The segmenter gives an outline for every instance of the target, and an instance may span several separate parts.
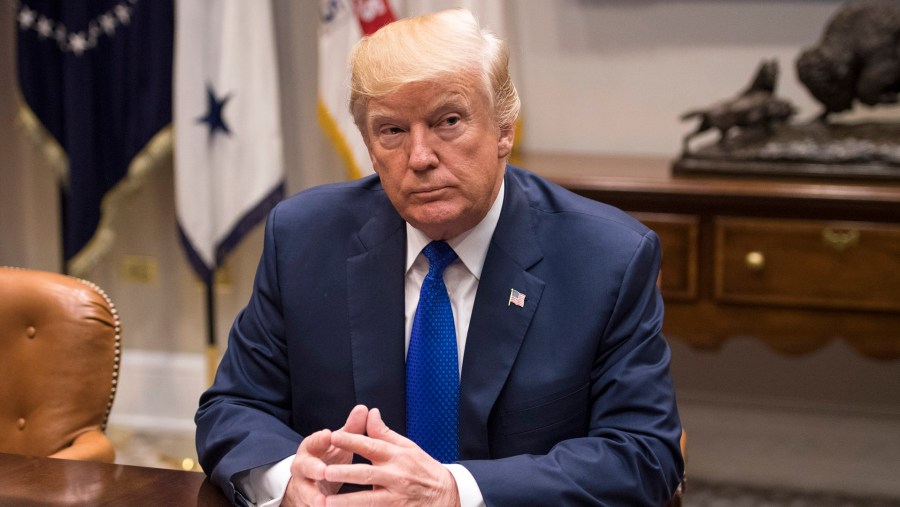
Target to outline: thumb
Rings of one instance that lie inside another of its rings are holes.
[[[322,457],[331,446],[331,431],[326,429],[327,430],[321,430],[306,437],[301,443],[299,447],[298,452],[302,449],[309,454],[316,457]]]

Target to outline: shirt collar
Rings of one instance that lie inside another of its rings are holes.
[[[480,278],[490,242],[499,219],[505,192],[505,178],[501,183],[501,187],[495,200],[485,217],[473,228],[447,241],[465,266],[476,278]],[[407,223],[407,242],[406,273],[408,273],[419,254],[422,250],[431,240],[426,234]]]

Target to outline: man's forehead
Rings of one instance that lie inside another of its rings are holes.
[[[456,110],[467,110],[471,107],[472,99],[466,91],[451,91],[447,90],[441,91],[435,88],[433,94],[425,93],[414,93],[408,90],[401,89],[386,96],[370,100],[367,115],[371,118],[394,115],[400,113],[412,113],[425,114],[442,111],[449,109]]]
[[[394,115],[400,113],[411,113],[426,114],[443,111],[448,109],[463,110],[470,110],[480,94],[480,88],[471,86],[471,83],[426,81],[411,83],[404,85],[397,90],[381,97],[370,99],[367,108],[367,117],[372,118]]]

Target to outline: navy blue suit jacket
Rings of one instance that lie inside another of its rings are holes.
[[[472,313],[461,374],[460,421],[460,462],[474,475],[488,505],[663,505],[676,488],[683,468],[678,442],[681,430],[668,371],[669,350],[661,332],[664,308],[656,286],[660,253],[657,235],[623,212],[573,194],[526,171],[508,165],[504,206],[487,254]],[[266,227],[264,248],[249,305],[237,316],[214,384],[202,397],[196,418],[198,450],[202,466],[227,493],[233,474],[281,460],[294,453],[303,436],[323,428],[338,429],[355,403],[379,408],[388,427],[405,432],[404,284],[406,225],[391,205],[376,175],[352,182],[310,189],[282,202],[271,212]],[[524,307],[508,304],[510,288],[526,295]]]

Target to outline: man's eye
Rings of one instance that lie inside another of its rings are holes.
[[[402,133],[402,129],[401,129],[397,127],[386,127],[381,129],[381,134],[384,135],[396,135]]]
[[[461,118],[457,116],[451,116],[446,118],[445,117],[444,123],[449,126],[452,126],[458,124],[461,120]]]

